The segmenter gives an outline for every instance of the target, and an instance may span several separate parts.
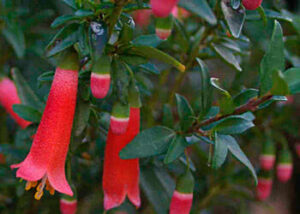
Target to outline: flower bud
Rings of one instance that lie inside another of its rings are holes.
[[[262,1],[263,0],[242,0],[242,3],[244,7],[248,10],[255,10],[261,5]]]
[[[71,198],[65,199],[67,198],[61,198],[60,201],[60,210],[61,214],[75,214],[77,209],[77,202],[76,198]]]
[[[97,59],[94,63],[92,68],[91,79],[91,90],[94,97],[99,99],[104,98],[107,94],[109,90],[110,86],[110,82],[111,76],[110,78],[111,61],[109,57],[103,55],[103,56]]]
[[[260,156],[260,165],[263,170],[271,170],[273,168],[275,161],[275,147],[273,141],[266,141],[263,145],[263,150],[261,155]]]
[[[145,27],[149,25],[150,23],[150,17],[152,13],[153,12],[149,9],[145,9],[147,10],[136,10],[138,11],[134,12],[133,17],[136,24],[141,27]]]
[[[130,111],[129,109],[129,105],[125,105],[118,102],[113,106],[112,113],[110,122],[110,126],[113,133],[119,135],[124,133],[125,132],[126,132],[129,120],[129,115]]]
[[[156,17],[160,17],[162,18],[166,17],[170,14],[172,10],[175,6],[177,4],[178,0],[163,0],[165,1],[159,0],[150,0],[150,4],[152,8],[152,12]]]
[[[156,34],[160,39],[165,40],[171,35],[173,24],[173,16],[171,15],[167,16],[169,17],[163,18],[156,18],[155,20]]]
[[[286,149],[284,149],[280,152],[279,156],[279,160],[277,166],[277,177],[279,181],[283,182],[287,182],[291,177],[293,168],[292,159],[290,152]]]
[[[171,200],[170,209],[170,214],[189,214],[192,206],[193,196],[194,183],[194,179],[192,174],[188,169],[187,172],[179,177],[177,181],[176,188],[174,192]]]
[[[256,188],[256,196],[258,200],[263,201],[267,199],[270,196],[272,188],[273,181],[272,180],[270,173],[268,173],[268,174],[260,176],[259,176],[258,180],[258,184]]]

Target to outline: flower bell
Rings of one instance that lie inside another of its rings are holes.
[[[273,168],[275,161],[275,147],[273,141],[269,141],[271,140],[267,141],[263,144],[263,149],[262,153],[259,158],[260,162],[260,165],[263,170],[271,170]]]
[[[262,172],[258,179],[258,184],[256,188],[256,195],[258,200],[263,201],[267,199],[270,196],[272,188],[273,181],[272,180],[271,172]]]
[[[71,131],[72,127],[75,110],[77,93],[79,60],[77,54],[74,52],[66,52],[63,56],[56,70],[55,74],[42,118],[36,133],[29,153],[23,162],[11,166],[11,168],[18,168],[16,176],[27,181],[25,189],[28,190],[31,188],[36,187],[37,192],[34,197],[38,200],[42,197],[44,188],[52,194],[56,191],[72,196],[73,193],[65,177],[65,162],[71,135]]]
[[[60,202],[60,210],[61,214],[75,214],[77,210],[77,199],[74,197],[69,197],[65,195],[64,194],[61,198],[59,204]]]
[[[171,35],[173,24],[173,16],[171,15],[167,16],[169,17],[163,18],[156,18],[155,20],[156,34],[160,39],[165,40]]]
[[[91,91],[94,97],[99,99],[104,98],[107,94],[109,90],[110,86],[110,82],[111,78],[110,75],[111,61],[109,57],[103,55],[103,56],[96,60],[93,65],[92,70],[90,83],[91,89]]]
[[[163,0],[165,1],[159,0],[150,0],[150,4],[152,8],[152,13],[157,17],[165,18],[166,17],[171,13],[173,8],[175,7],[178,2],[178,0]]]
[[[105,210],[107,210],[118,206],[125,200],[126,194],[129,199],[136,207],[140,207],[139,178],[139,159],[134,159],[126,160],[120,159],[119,154],[122,149],[133,140],[134,137],[139,133],[140,127],[140,101],[135,99],[133,95],[132,96],[129,90],[130,108],[129,123],[126,132],[122,134],[115,134],[112,130],[112,122],[110,126],[108,133],[106,146],[105,151],[104,164],[103,179],[104,201],[104,206]],[[130,100],[135,100],[134,102]]]
[[[21,128],[25,128],[29,125],[31,124],[31,123],[23,119],[16,114],[13,110],[12,106],[15,104],[20,104],[21,102],[19,96],[18,96],[16,87],[13,81],[6,77],[2,78],[0,76],[0,105],[2,105],[5,109],[8,112]]]
[[[286,148],[281,151],[280,152],[279,157],[279,161],[277,165],[277,176],[278,180],[282,182],[286,182],[291,178],[293,169],[292,158],[292,157],[289,151]]]
[[[192,173],[188,169],[187,172],[179,177],[177,181],[176,188],[174,192],[171,200],[170,209],[170,214],[189,214],[192,206],[193,196],[194,183],[194,179]]]
[[[110,125],[111,131],[115,134],[121,134],[125,133],[128,126],[129,120],[129,105],[123,104],[119,102],[116,102],[113,107],[110,121]]]
[[[244,7],[248,10],[255,10],[261,5],[262,1],[263,0],[242,0],[242,3]]]

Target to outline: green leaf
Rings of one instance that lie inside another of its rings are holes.
[[[165,127],[166,126],[170,128],[173,128],[174,126],[174,120],[172,112],[171,106],[167,104],[164,104],[163,107],[163,116],[162,123]]]
[[[162,153],[167,152],[166,151],[171,140],[175,137],[176,133],[172,130],[166,127],[160,126],[156,126],[149,129],[147,129],[139,133],[120,153],[120,157],[123,159],[141,158],[146,157],[162,154]]]
[[[267,18],[271,19],[275,19],[289,22],[293,23],[293,19],[284,13],[282,14],[278,12],[273,10],[265,9],[265,14]],[[254,21],[259,20],[261,19],[261,15],[258,13],[260,12],[248,11],[247,12],[246,20],[250,21]],[[249,12],[251,13],[248,13]]]
[[[147,59],[141,56],[137,55],[120,55],[120,59],[121,59],[126,63],[130,65],[139,65],[147,63],[148,61]]]
[[[271,99],[259,105],[258,109],[262,109],[267,107],[275,101],[287,101],[287,98],[284,96],[273,96]]]
[[[267,26],[267,20],[268,22],[267,17],[267,16],[265,12],[263,7],[261,6],[260,5],[257,9],[257,11],[258,11],[260,15],[262,20],[263,20],[265,26]]]
[[[150,46],[155,48],[156,47],[164,40],[161,40],[156,34],[153,34],[149,35],[142,35],[136,38],[131,42],[135,45]]]
[[[256,89],[246,89],[244,90],[234,97],[233,101],[236,107],[237,106],[243,105],[245,104],[251,99],[258,96],[258,90]]]
[[[154,208],[156,213],[159,214],[164,214],[168,212],[169,208],[170,200],[172,196],[172,192],[175,188],[175,184],[173,180],[167,172],[167,171],[160,168],[149,166],[151,167],[146,167],[141,169],[141,174],[140,178],[141,187],[147,198],[151,203]]]
[[[231,35],[233,35],[233,37],[238,38],[240,35],[244,22],[246,14],[245,15],[245,10],[240,4],[240,7],[236,9],[232,8],[232,7],[230,4],[230,0],[222,0],[221,2],[221,6],[225,19],[227,25],[228,25]]]
[[[241,149],[239,145],[234,138],[230,136],[226,136],[226,143],[229,150],[236,159],[237,159],[249,169],[253,176],[255,180],[256,185],[257,183],[257,176],[254,168],[251,163],[248,159],[247,157]]]
[[[212,87],[210,82],[210,78],[209,74],[208,69],[204,62],[198,58],[196,58],[196,60],[199,66],[199,68],[201,79],[201,83],[200,88],[201,86],[200,98],[201,100],[200,105],[201,107],[200,112],[202,116],[206,115],[210,108],[211,108],[212,102],[212,92],[213,94]]]
[[[14,23],[8,23],[6,26],[6,28],[2,29],[2,33],[3,35],[13,48],[18,58],[22,58],[24,56],[26,47],[25,46],[25,39],[24,34],[22,29],[18,24]]]
[[[222,134],[240,134],[251,128],[255,126],[251,120],[244,119],[244,118],[235,117],[231,117],[226,119],[217,125],[214,129],[215,130]]]
[[[210,78],[210,82],[213,87],[217,89],[224,95],[229,98],[231,98],[231,96],[228,91],[227,91],[220,86],[219,79],[217,78]]]
[[[300,67],[295,67],[297,68],[291,68],[287,70],[283,73],[285,81],[287,82],[291,95],[292,94],[300,93]]]
[[[274,27],[271,40],[268,49],[261,62],[260,67],[260,95],[263,95],[267,93],[272,87],[273,83],[272,78],[273,80],[273,72],[282,71],[284,70],[285,64],[284,49],[283,36],[282,29],[278,21],[275,20],[274,25]]]
[[[217,20],[213,12],[209,6],[206,0],[180,0],[179,4],[178,5],[193,13],[198,16],[204,19],[209,23],[213,25],[217,24]]]
[[[185,66],[175,59],[169,55],[155,48],[148,46],[137,46],[133,45],[128,51],[129,53],[138,55],[143,56],[149,59],[156,59],[160,61],[164,62],[173,66],[179,70],[179,71],[184,72],[185,70]]]
[[[157,74],[156,75],[160,74],[159,70],[157,68],[154,64],[150,63],[146,63],[146,64],[139,65],[139,68],[143,69],[143,70],[153,74]]]
[[[194,114],[193,110],[190,105],[188,101],[182,96],[178,94],[176,94],[176,99],[178,114],[179,114],[180,124],[182,131],[185,131],[190,128],[194,121]]]
[[[77,9],[77,8],[76,4],[74,0],[64,0],[62,1],[73,9]]]
[[[53,71],[48,71],[50,72],[45,72],[41,74],[38,78],[38,87],[39,87],[44,83],[48,82],[52,82],[54,77],[55,72]]]
[[[72,131],[74,132],[75,136],[80,136],[86,127],[88,123],[89,117],[90,115],[89,102],[85,102],[84,100],[80,99],[79,99],[77,104],[76,106],[76,110],[74,120],[73,127]]]
[[[14,68],[13,70],[12,68],[12,76],[17,88],[18,94],[23,105],[24,104],[30,106],[41,111],[43,110],[44,106],[44,105],[37,96],[23,77],[18,69]]]
[[[77,31],[71,34],[54,46],[54,48],[53,48],[48,52],[47,56],[50,57],[70,47],[75,44],[78,40],[78,36]]]
[[[34,108],[33,107],[21,104],[14,104],[13,107],[13,111],[17,114],[22,118],[25,120],[32,122],[34,122],[38,123],[41,119],[42,115],[39,111]]]
[[[89,10],[80,9],[76,11],[74,15],[79,18],[83,18],[91,16],[95,15],[94,14],[94,12]]]
[[[222,165],[225,161],[227,156],[228,150],[226,142],[228,136],[224,135],[221,135],[217,133],[215,133],[215,140],[214,149],[214,153],[212,161],[212,166],[215,170],[216,169],[222,166]]]
[[[181,156],[184,152],[184,150],[188,143],[187,143],[185,138],[182,136],[176,136],[171,143],[169,147],[166,155],[164,161],[165,164],[168,164],[172,162]]]
[[[289,93],[289,88],[287,82],[285,81],[284,76],[281,71],[274,71],[272,77],[272,79],[273,85],[271,89],[271,94],[276,95],[288,95]]]
[[[236,57],[231,50],[227,48],[220,44],[211,43],[212,47],[217,54],[227,63],[232,66],[239,71],[242,71],[242,68],[240,67],[238,59]]]
[[[52,22],[51,26],[52,28],[56,28],[70,21],[78,19],[79,17],[72,15],[63,15],[58,17]]]

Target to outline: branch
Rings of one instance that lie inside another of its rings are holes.
[[[237,115],[245,113],[249,111],[256,111],[259,105],[271,99],[274,96],[269,94],[259,98],[254,98],[250,100],[246,104],[242,105],[235,109],[232,113],[223,115],[218,115],[209,119],[203,121],[199,123],[197,122],[195,122],[188,132],[190,133],[195,132],[197,132],[201,127],[206,126],[212,123],[220,120],[233,115]]]

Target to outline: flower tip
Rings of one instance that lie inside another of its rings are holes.
[[[112,116],[111,117],[110,126],[113,133],[119,135],[120,135],[126,132],[128,125],[129,120],[128,116],[127,118],[119,118]]]
[[[278,180],[284,183],[288,181],[291,178],[292,174],[293,167],[292,164],[279,164],[277,167],[277,176]]]
[[[261,155],[260,158],[260,165],[262,169],[267,170],[267,171],[272,169],[274,165],[275,161],[275,156],[273,155]]]
[[[261,201],[265,201],[270,195],[272,187],[272,183],[273,183],[271,179],[260,178],[258,181],[258,184],[256,190],[256,195],[257,199]]]
[[[110,74],[102,74],[92,73],[91,76],[91,82],[90,87],[91,85],[91,91],[94,97],[100,99],[104,98],[107,94],[109,90],[110,86]]]
[[[244,7],[248,10],[255,10],[261,5],[262,1],[263,0],[242,0],[242,3]]]
[[[60,199],[60,210],[62,214],[75,214],[77,209],[77,200],[72,200]]]
[[[176,4],[177,4],[178,0],[167,0],[163,2],[160,0],[151,0],[150,3],[150,4],[152,8],[152,13],[157,17],[164,18],[168,16],[172,11]]]
[[[168,39],[168,38],[171,34],[171,29],[164,29],[156,28],[156,34],[160,39],[164,40]]]

